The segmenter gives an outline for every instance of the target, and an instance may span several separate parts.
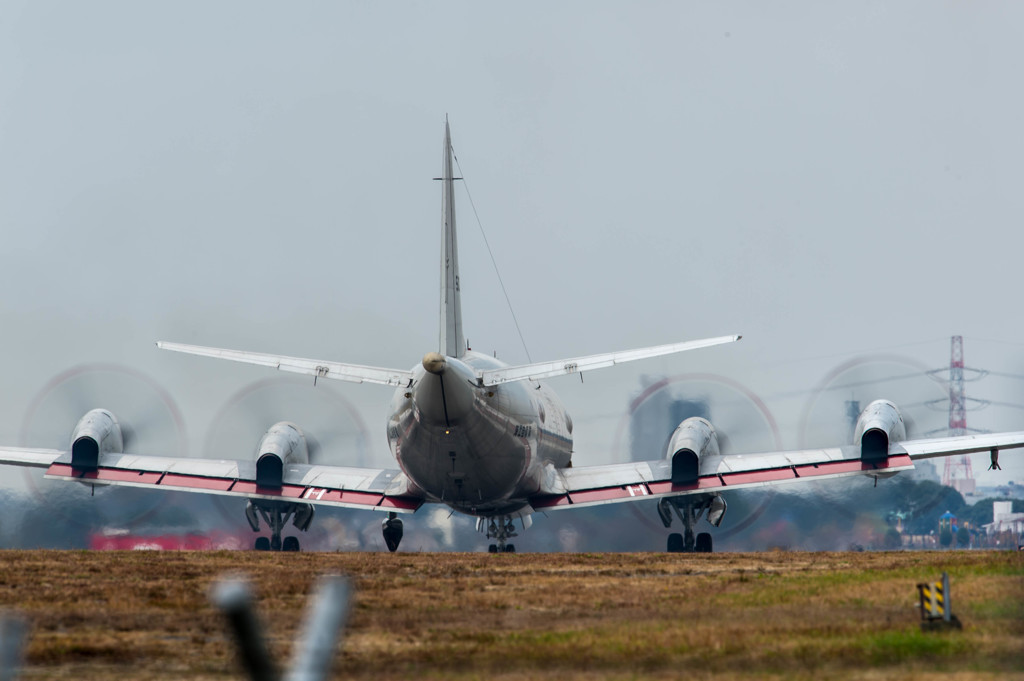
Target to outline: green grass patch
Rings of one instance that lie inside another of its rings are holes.
[[[970,618],[978,618],[1000,620],[1007,620],[1016,625],[1017,630],[1024,629],[1024,597],[1020,594],[1009,594],[1006,598],[995,600],[969,603],[965,606]],[[959,606],[954,603],[954,612],[959,611]]]
[[[927,633],[915,628],[901,631],[886,631],[863,635],[853,640],[851,647],[856,654],[863,655],[864,660],[873,665],[883,665],[887,666],[919,661],[934,662],[938,658],[962,657],[970,651],[971,643],[967,638],[955,631],[943,633]]]

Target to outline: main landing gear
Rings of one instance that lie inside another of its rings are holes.
[[[712,552],[712,538],[710,534],[705,532],[697,534],[696,538],[691,530],[687,530],[685,534],[677,533],[671,533],[668,538],[667,545],[667,552],[671,553],[678,552],[689,552],[708,553]]]
[[[297,552],[301,549],[298,538],[294,536],[289,536],[282,538],[278,535],[270,538],[264,536],[258,537],[255,541],[255,550],[260,551],[281,550],[291,552]]]
[[[670,533],[667,542],[668,553],[685,552],[712,553],[713,543],[710,533],[704,532],[695,535],[694,527],[706,510],[708,522],[716,526],[720,525],[726,509],[725,501],[717,495],[707,499],[692,500],[688,497],[678,497],[664,498],[659,501],[658,510],[659,516],[666,528],[671,526],[673,509],[684,526],[684,533]]]
[[[403,526],[403,522],[395,512],[389,512],[387,518],[382,521],[382,531],[384,540],[387,547],[390,552],[395,552],[398,548],[404,533]]]
[[[307,531],[314,514],[313,507],[307,504],[285,503],[274,501],[250,501],[246,505],[246,517],[254,533],[259,531],[259,518],[261,517],[272,533],[270,537],[260,536],[255,541],[254,548],[258,551],[279,551],[298,552],[300,548],[299,540],[294,535],[282,538],[281,534],[286,524],[290,521],[301,531]]]
[[[514,553],[516,549],[514,544],[507,542],[508,539],[518,536],[511,516],[504,515],[490,518],[477,518],[477,530],[486,532],[487,539],[493,539],[497,541],[488,546],[488,553]],[[524,526],[525,528],[526,517],[524,517]]]

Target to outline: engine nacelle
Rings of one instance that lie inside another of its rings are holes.
[[[283,472],[286,464],[308,464],[308,448],[304,434],[296,425],[288,422],[279,422],[270,427],[260,441],[257,452],[256,469],[256,483],[258,487],[281,488],[283,484]]]
[[[101,454],[123,453],[123,437],[120,424],[112,413],[104,409],[93,409],[80,419],[73,432],[71,439],[71,467],[83,470],[97,470]]]
[[[672,484],[686,484],[695,482],[700,475],[700,461],[707,457],[719,455],[719,445],[716,431],[710,422],[700,417],[692,417],[683,421],[676,429],[670,438],[666,454],[672,465],[671,480]]]
[[[857,422],[854,435],[854,443],[860,445],[862,460],[873,461],[887,459],[890,443],[906,440],[906,427],[900,411],[893,402],[886,400],[874,400],[861,413]]]

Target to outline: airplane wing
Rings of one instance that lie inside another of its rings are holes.
[[[1012,432],[1010,433],[986,433],[949,437],[925,439],[895,443],[895,447],[902,447],[912,459],[920,459],[973,453],[1011,448],[1022,446],[1013,444],[1024,437],[1024,432]]]
[[[285,356],[174,343],[160,341],[156,343],[158,348],[178,352],[270,367],[289,372],[357,383],[363,382],[397,386],[408,385],[412,379],[412,372],[407,370],[372,367],[340,363],[322,360],[308,359]]]
[[[478,377],[486,387],[508,382],[523,380],[538,380],[551,377],[608,367],[625,362],[655,357],[737,341],[742,337],[738,335],[719,337],[650,347],[646,348],[608,353],[503,368],[479,372]]]
[[[788,483],[863,475],[883,475],[914,468],[913,460],[918,459],[1024,447],[1024,431],[897,442],[891,443],[887,459],[865,460],[860,458],[860,449],[857,445],[797,451],[717,456],[701,464],[701,473],[694,482],[678,484],[671,482],[671,461],[663,460],[580,467],[550,471],[540,491],[529,501],[535,510],[552,510],[647,499],[711,493]]]
[[[193,492],[260,499],[301,502],[313,504],[408,513],[416,511],[425,501],[411,489],[405,475],[397,469],[379,469],[303,464],[287,464],[283,473],[283,484],[279,489],[256,486],[256,462],[245,461],[197,459],[126,454],[105,454],[100,456],[98,468],[88,471],[71,467],[71,452],[46,449],[4,448],[0,450],[0,463],[46,468],[45,478],[77,481],[95,484]]]
[[[8,464],[26,467],[47,468],[57,459],[65,453],[63,450],[47,449],[18,448],[0,448],[0,464]]]

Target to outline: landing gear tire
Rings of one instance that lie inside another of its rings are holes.
[[[712,538],[710,533],[704,532],[695,535],[694,530],[696,524],[706,512],[708,523],[716,527],[720,526],[726,507],[725,500],[716,494],[694,500],[687,497],[672,497],[662,499],[658,505],[658,514],[664,525],[670,527],[673,509],[683,525],[683,533],[674,533],[668,537],[667,552],[683,552],[712,553]]]
[[[404,533],[403,522],[394,512],[389,512],[387,517],[382,522],[382,532],[385,543],[389,551],[393,553],[398,549]]]
[[[246,517],[254,533],[260,531],[259,519],[262,518],[270,532],[270,537],[260,537],[256,539],[255,549],[261,551],[299,551],[298,537],[285,538],[282,545],[282,533],[286,524],[290,521],[301,531],[307,531],[313,517],[313,507],[306,504],[290,502],[256,500],[248,500],[245,511]]]
[[[488,546],[488,553],[515,553],[515,546],[507,541],[512,538],[518,536],[515,530],[514,517],[506,515],[477,518],[477,531],[485,531],[487,539],[493,539],[497,542]],[[531,523],[528,516],[522,516],[523,528],[529,527]]]

